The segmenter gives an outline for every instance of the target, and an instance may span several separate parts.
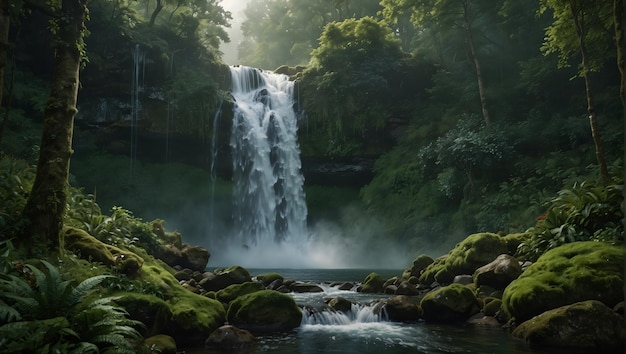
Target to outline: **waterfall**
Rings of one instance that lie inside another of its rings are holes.
[[[130,153],[129,184],[129,190],[132,190],[134,167],[137,156],[137,146],[138,144],[137,139],[138,131],[137,133],[140,107],[140,93],[143,87],[143,82],[140,82],[140,78],[145,78],[145,63],[144,56],[138,44],[132,49],[133,64],[132,71],[131,94],[131,130]],[[144,67],[140,74],[141,64],[144,64]]]
[[[287,76],[243,66],[231,67],[232,87],[232,95],[234,99],[234,111],[230,144],[233,158],[234,206],[234,222],[241,245],[250,246],[286,241],[299,244],[306,240],[306,224],[307,210],[303,188],[304,179],[301,173],[300,151],[297,139],[297,118],[293,108],[294,103],[293,98],[294,84]]]
[[[375,306],[353,303],[351,307],[350,311],[336,311],[328,309],[317,309],[303,308],[302,311],[303,315],[301,323],[303,325],[348,325],[360,323],[374,323],[386,321],[387,317],[383,309],[380,309],[379,313],[376,313]]]

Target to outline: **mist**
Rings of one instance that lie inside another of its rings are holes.
[[[239,64],[238,53],[238,45],[244,37],[240,27],[245,19],[243,11],[250,0],[222,0],[221,5],[226,11],[230,11],[232,16],[231,27],[225,29],[228,34],[230,39],[230,43],[224,43],[220,46],[220,50],[224,53],[222,58],[225,63],[231,65]]]

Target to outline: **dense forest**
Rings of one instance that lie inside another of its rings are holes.
[[[619,214],[623,176],[623,123],[617,38],[621,1],[359,0],[261,0],[247,2],[241,28],[245,38],[238,45],[240,64],[288,74],[296,81],[300,139],[310,224],[329,219],[348,231],[360,223],[376,224],[374,237],[378,242],[397,241],[409,249],[445,250],[473,231],[511,232],[521,232],[548,218],[546,242],[587,238],[618,239],[623,226],[574,228],[572,218],[582,218],[587,225],[602,224],[602,216]],[[214,234],[230,223],[224,216],[207,225],[208,215],[217,208],[220,216],[229,215],[230,174],[228,161],[212,162],[213,151],[228,151],[229,124],[215,124],[218,111],[228,120],[229,76],[220,49],[229,39],[226,31],[235,14],[225,10],[219,0],[109,0],[73,1],[86,7],[84,42],[80,47],[80,79],[69,180],[72,187],[80,188],[105,210],[128,210],[145,220],[160,218],[198,243],[210,232]],[[35,166],[42,150],[42,131],[50,111],[50,82],[54,81],[55,58],[59,53],[64,18],[57,16],[68,1],[2,1],[2,49],[0,59],[3,81],[0,140],[5,176],[14,175],[19,166]],[[23,200],[0,207],[0,231],[8,236],[18,232]],[[357,166],[362,173],[344,180],[342,174],[307,175],[307,167],[316,164]],[[601,210],[559,210],[555,205],[576,205],[571,199],[592,198]],[[6,204],[19,181],[3,180]]]

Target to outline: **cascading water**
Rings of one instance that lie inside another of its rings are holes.
[[[233,156],[234,203],[234,221],[241,244],[247,247],[270,243],[290,242],[299,245],[307,240],[306,225],[307,210],[303,188],[304,179],[301,173],[300,153],[297,138],[297,117],[293,108],[293,96],[294,84],[287,76],[244,66],[235,66],[230,68],[232,80],[232,95],[235,101],[230,144]]]

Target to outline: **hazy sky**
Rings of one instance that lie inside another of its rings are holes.
[[[238,64],[237,46],[242,37],[240,27],[244,19],[243,11],[250,0],[222,0],[221,4],[224,9],[231,12],[233,19],[231,22],[231,28],[226,29],[232,42],[223,44],[221,47],[222,52],[224,52],[223,60],[230,65]]]

